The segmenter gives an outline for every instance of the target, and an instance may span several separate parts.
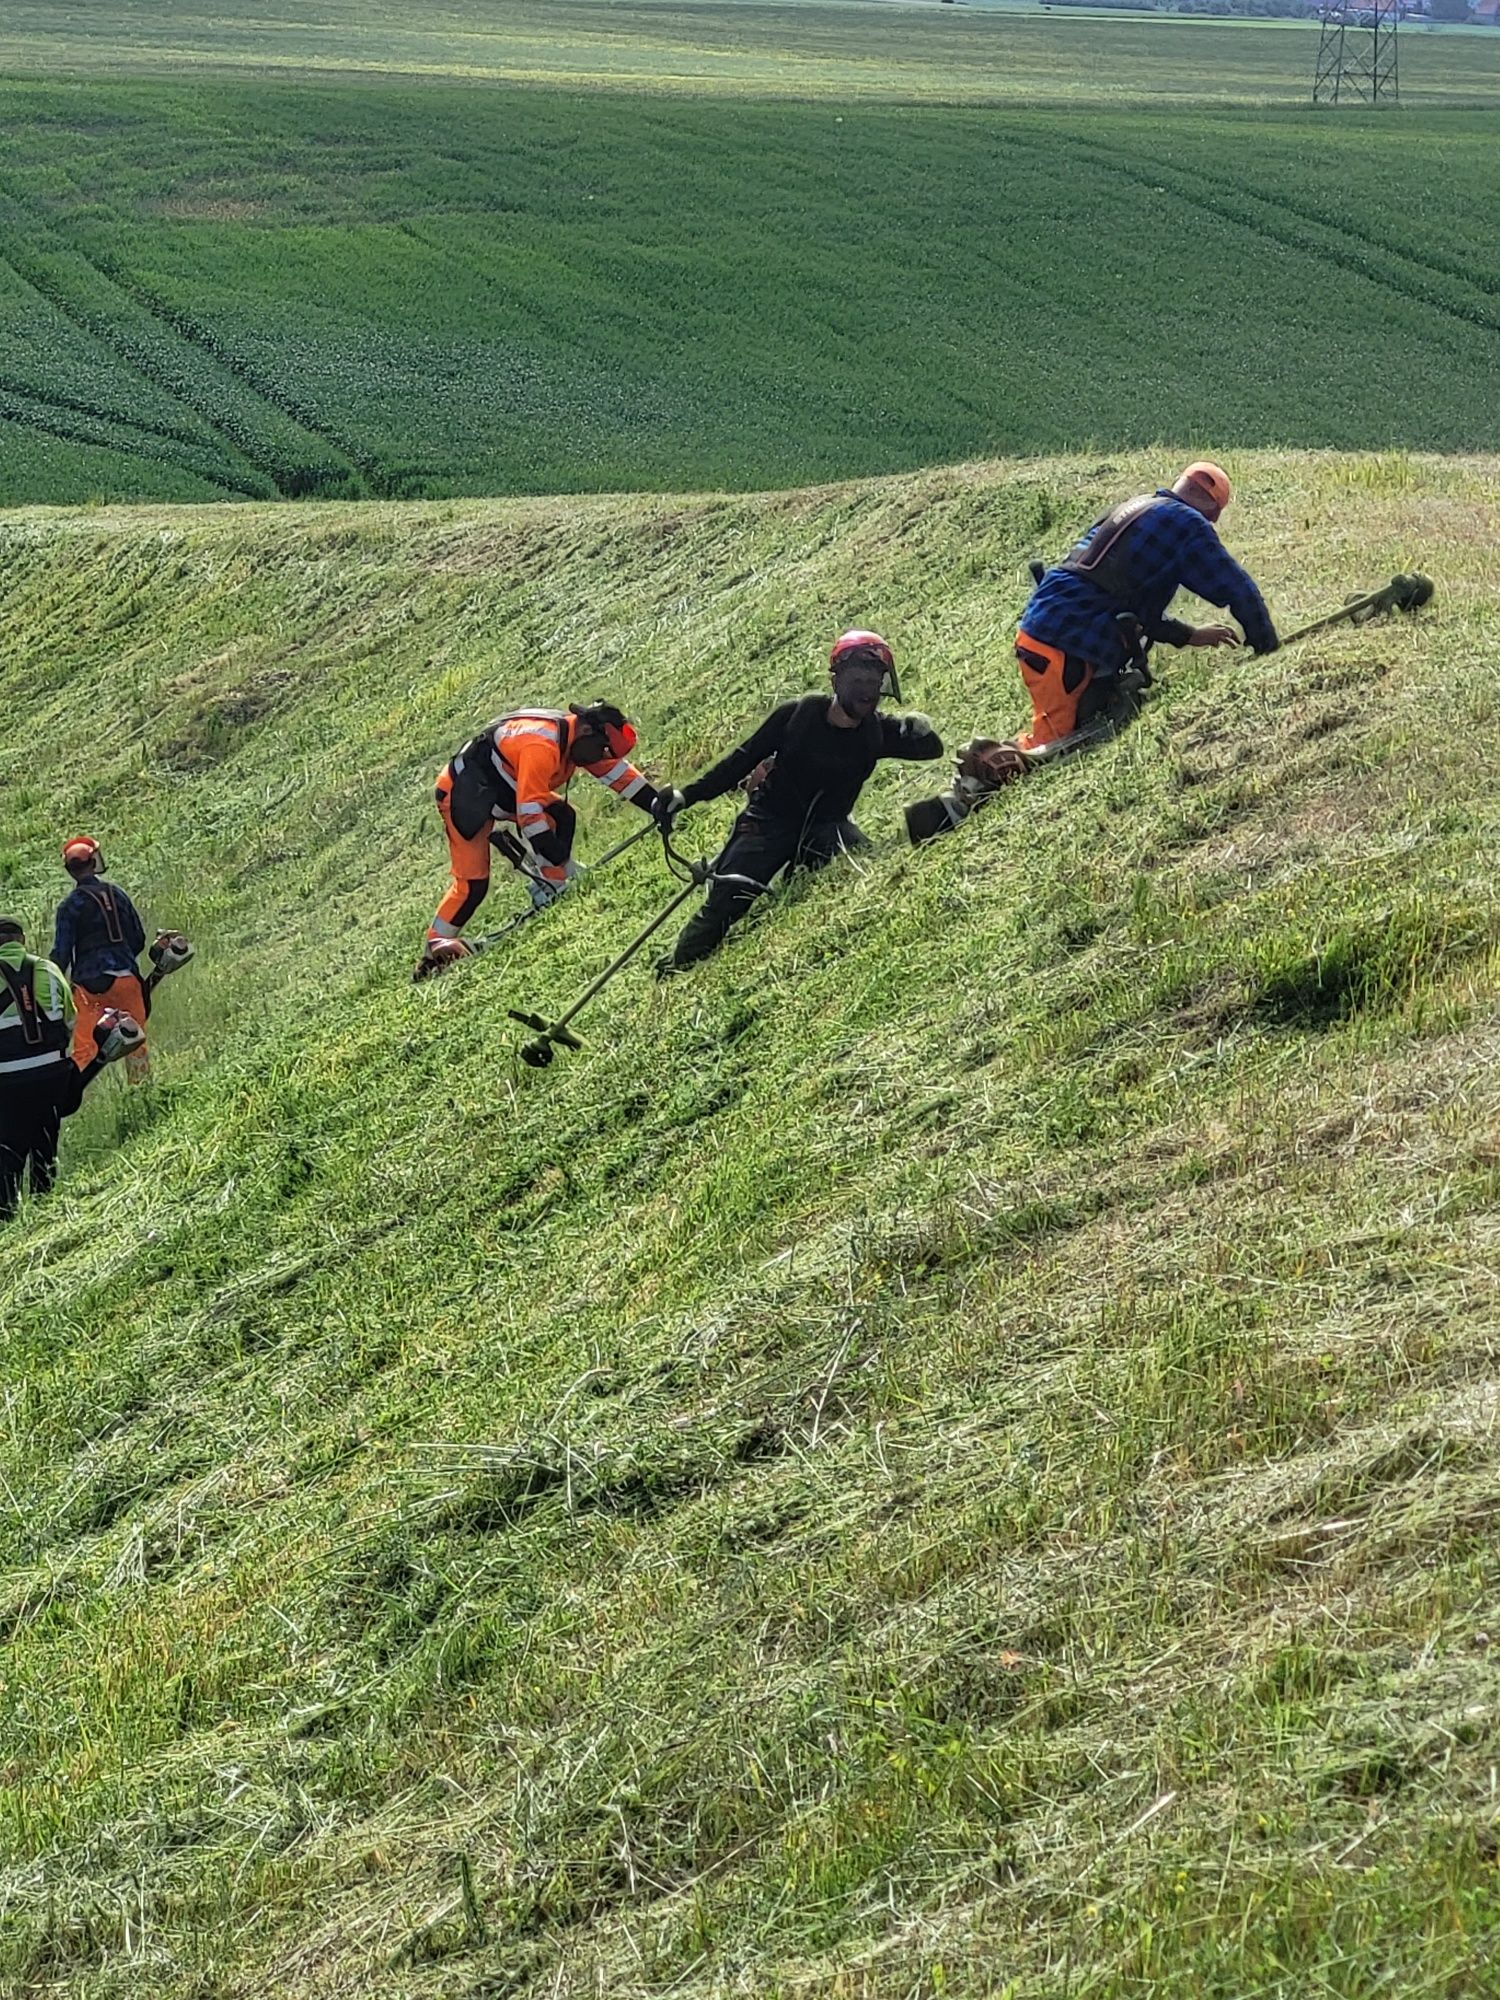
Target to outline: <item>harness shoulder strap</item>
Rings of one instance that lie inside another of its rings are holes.
[[[36,959],[24,955],[19,971],[0,959],[0,979],[9,991],[12,1003],[16,1006],[24,1043],[31,1048],[42,1048],[45,1040],[45,1032],[34,989]]]
[[[122,922],[114,893],[110,885],[94,882],[79,885],[104,919],[108,940],[114,944],[123,944],[125,940]]]
[[[1087,547],[1065,560],[1061,567],[1074,574],[1089,576],[1104,567],[1126,530],[1145,514],[1164,504],[1162,496],[1153,493],[1137,497],[1114,508],[1100,520]]]

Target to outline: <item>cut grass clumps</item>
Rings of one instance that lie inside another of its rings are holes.
[[[1235,539],[1287,625],[1422,555],[1442,593],[1416,620],[1343,631],[1262,662],[1165,651],[1143,716],[1111,746],[1011,787],[953,837],[911,850],[899,814],[934,774],[883,767],[859,806],[873,849],[767,900],[710,963],[663,987],[632,967],[579,1020],[584,1043],[539,1076],[519,1064],[508,1007],[557,1013],[674,889],[647,842],[492,955],[417,988],[406,975],[446,873],[431,777],[481,720],[511,704],[617,693],[659,778],[688,779],[779,700],[823,682],[830,636],[857,616],[889,632],[906,682],[949,740],[1019,727],[1025,704],[1007,653],[1044,504],[1057,539],[1162,473],[1154,459],[995,464],[754,499],[289,506],[52,516],[3,523],[5,899],[45,939],[63,835],[88,824],[151,921],[183,925],[199,953],[155,1007],[152,1094],[104,1077],[66,1131],[63,1190],[6,1230],[0,1266],[0,1563],[0,1987],[101,2000],[522,1995],[1136,1996],[1482,1993],[1500,1920],[1495,1857],[1497,1191],[1494,718],[1481,687],[1496,646],[1490,461],[1410,459],[1399,480],[1316,454],[1234,458]],[[581,854],[597,855],[634,821],[580,780]],[[726,804],[687,816],[686,844],[716,851]],[[1337,518],[1360,555],[1325,551],[1300,524]],[[498,880],[483,925],[519,906]]]
[[[1411,1007],[1495,947],[1498,932],[1492,907],[1428,901],[1413,903],[1333,927],[1310,950],[1298,951],[1296,936],[1279,936],[1255,966],[1252,1005],[1267,1020],[1285,1026],[1312,1028],[1335,1025],[1358,1015],[1388,1013]]]

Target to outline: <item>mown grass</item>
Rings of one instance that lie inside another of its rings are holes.
[[[443,38],[462,13],[416,27],[293,6],[253,25],[108,7],[36,16],[47,75],[0,47],[0,301],[0,500],[181,499],[773,487],[1008,451],[1113,448],[1212,434],[1221,444],[1486,450],[1496,443],[1490,404],[1473,390],[1500,362],[1500,249],[1489,172],[1500,41],[1416,39],[1400,117],[1316,113],[1304,103],[1313,44],[1281,26],[1101,21],[837,6],[688,9],[690,33],[754,54],[729,91],[676,64],[666,12],[598,6],[486,17],[476,36],[581,45],[635,66],[608,87],[498,68],[481,79],[444,70]],[[198,35],[244,38],[260,67],[176,71]],[[63,75],[75,45],[118,56],[126,75]],[[435,36],[433,74],[400,74],[414,43]],[[169,75],[139,76],[128,57],[155,46]],[[337,52],[353,37],[364,66],[346,73]],[[927,84],[917,89],[905,66],[920,46]]]
[[[693,771],[772,700],[816,680],[827,634],[854,617],[889,631],[914,695],[953,739],[1020,719],[1007,645],[1029,554],[1156,470],[1142,460],[985,466],[777,497],[14,516],[4,527],[6,901],[43,918],[57,837],[93,825],[149,913],[195,931],[201,959],[162,994],[155,1098],[103,1084],[69,1136],[67,1193],[5,1236],[0,1971],[16,1991],[89,1995],[948,1994],[1466,1995],[1486,1990],[1496,1931],[1495,1385],[1494,461],[1241,457],[1232,532],[1288,620],[1420,559],[1441,593],[1423,620],[1343,632],[1269,663],[1176,659],[1138,726],[1104,753],[1013,790],[960,837],[913,854],[895,811],[931,774],[882,773],[861,814],[879,844],[859,865],[783,893],[711,966],[663,989],[627,973],[583,1021],[587,1047],[541,1076],[519,1067],[506,1006],[555,1008],[671,890],[642,849],[496,958],[416,990],[404,972],[443,874],[429,775],[477,718],[513,700],[622,692],[660,770]],[[603,798],[581,801],[593,852],[623,825]],[[708,847],[723,810],[685,823]]]

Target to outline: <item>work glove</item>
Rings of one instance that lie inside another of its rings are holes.
[[[896,725],[897,738],[903,752],[919,761],[940,756],[943,748],[941,740],[927,715],[916,712],[898,718]]]
[[[657,824],[665,830],[670,830],[679,815],[686,809],[688,802],[682,790],[670,787],[659,789],[651,810]]]

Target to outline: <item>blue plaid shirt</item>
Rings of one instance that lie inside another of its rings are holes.
[[[1189,589],[1208,602],[1228,609],[1243,629],[1247,641],[1257,654],[1274,651],[1279,642],[1261,593],[1247,572],[1229,556],[1209,520],[1164,489],[1157,489],[1163,504],[1148,510],[1125,531],[1134,586],[1130,608],[1150,641],[1182,642],[1188,629],[1167,617],[1167,607],[1180,587]],[[1052,567],[1037,586],[1020,619],[1021,629],[1035,640],[1090,661],[1098,670],[1115,671],[1124,665],[1129,653],[1115,616],[1120,607],[1089,578]],[[1100,524],[1096,521],[1075,547],[1086,550]]]
[[[74,888],[57,909],[52,960],[76,985],[138,972],[137,958],[146,943],[143,924],[131,900],[120,887],[109,883],[114,895],[124,939],[119,943],[111,942],[104,916],[83,884]]]

